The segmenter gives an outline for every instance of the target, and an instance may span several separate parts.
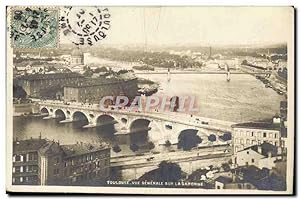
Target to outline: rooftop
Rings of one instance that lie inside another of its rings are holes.
[[[233,128],[248,128],[257,129],[274,130],[279,130],[280,128],[280,124],[275,124],[270,121],[263,121],[261,122],[250,122],[240,123],[232,125]]]
[[[87,78],[83,80],[82,81],[77,83],[77,85],[73,84],[67,84],[66,87],[79,88],[88,87],[104,85],[116,84],[123,83],[135,80],[137,80],[138,79],[134,77],[134,78],[129,79],[115,78]]]
[[[222,183],[226,183],[224,184],[228,183],[232,183],[233,179],[232,181],[232,178],[227,177],[223,176],[220,176],[214,180]]]
[[[248,147],[241,151],[243,151],[249,149],[251,149],[261,154],[266,157],[268,157],[268,153],[271,152],[272,157],[275,156],[277,156],[278,152],[278,151],[277,147],[269,143],[265,142],[264,143],[259,145],[255,145]],[[261,148],[261,153],[259,152],[259,148]]]
[[[79,77],[77,78],[83,77],[83,76],[77,73],[73,72],[69,73],[61,73],[45,74],[33,74],[21,76],[16,79],[23,80],[38,80],[51,79],[68,78],[74,78]]]
[[[96,152],[101,150],[108,149],[108,146],[105,144],[104,143],[100,144],[93,144],[81,143],[81,144],[63,145],[61,145],[61,147],[64,152],[66,157],[71,157],[79,155],[88,154],[86,153]]]
[[[43,145],[47,143],[47,141],[46,139],[34,138],[36,139],[31,138],[31,139],[16,141],[13,142],[13,152],[28,151],[38,151]]]

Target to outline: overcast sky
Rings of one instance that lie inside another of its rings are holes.
[[[213,7],[110,7],[111,19],[111,27],[105,40],[101,41],[102,44],[137,44],[139,45],[147,43],[147,45],[187,45],[191,44],[200,45],[241,45],[282,43],[286,43],[292,32],[293,16],[293,9],[285,7]]]

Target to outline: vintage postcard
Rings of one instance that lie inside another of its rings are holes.
[[[60,6],[8,6],[6,30],[7,44],[7,115],[6,192],[88,193],[115,194],[228,195],[232,194],[261,195],[293,194],[294,170],[294,17],[294,7],[176,7],[158,6],[154,7]]]

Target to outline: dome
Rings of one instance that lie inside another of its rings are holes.
[[[73,56],[83,56],[83,54],[80,49],[76,48],[71,52],[72,57]]]

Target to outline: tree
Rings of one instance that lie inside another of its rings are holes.
[[[96,68],[94,71],[95,73],[106,72],[108,71],[106,67],[99,67],[101,68]]]
[[[220,137],[222,140],[227,141],[232,139],[232,136],[230,132],[226,132],[228,133],[225,133],[221,136]]]
[[[113,148],[112,148],[115,153],[117,153],[121,152],[121,149],[119,145],[114,145]]]
[[[134,152],[138,151],[139,147],[137,144],[134,143],[130,145],[130,149]]]
[[[153,142],[149,142],[148,145],[149,149],[151,150],[155,148],[155,146]]]
[[[165,141],[165,146],[168,147],[170,147],[172,145],[170,141],[168,140]]]
[[[175,163],[164,161],[163,161],[159,164],[159,168],[158,171],[161,181],[176,181],[180,180],[182,176],[181,175],[181,169],[179,165]]]
[[[93,71],[89,68],[91,67],[86,67],[85,72],[83,74],[84,76],[91,77],[93,75]]]
[[[179,149],[182,148],[184,150],[190,150],[195,147],[202,142],[202,139],[197,135],[197,131],[192,131],[194,132],[188,131],[186,132],[182,132],[179,136],[178,140],[178,145],[177,145]]]
[[[230,171],[230,165],[227,163],[223,163],[222,166],[223,170],[226,172]]]
[[[159,164],[158,169],[157,169],[150,171],[143,175],[139,180],[156,181],[167,181],[174,182],[179,181],[182,177],[182,173],[181,169],[179,165],[175,163],[164,161],[163,161]]]
[[[216,136],[213,134],[212,134],[208,136],[208,140],[211,142],[217,141],[216,140]]]

